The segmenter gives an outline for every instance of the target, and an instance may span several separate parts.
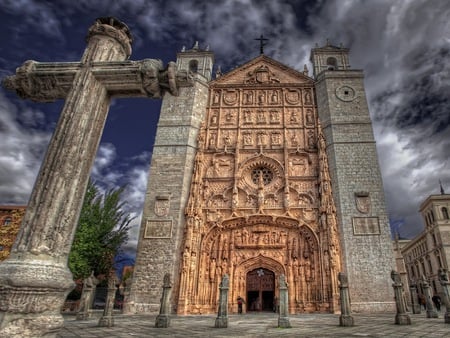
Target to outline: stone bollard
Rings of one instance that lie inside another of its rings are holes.
[[[93,303],[93,299],[95,294],[96,286],[98,284],[99,280],[94,276],[94,272],[92,271],[91,275],[85,279],[84,278],[82,293],[80,301],[80,306],[78,311],[76,315],[76,320],[87,320],[91,315],[91,308]]]
[[[412,282],[410,285],[410,289],[412,308],[413,314],[420,314],[421,312],[421,305],[418,301],[417,286],[415,282]]]
[[[164,276],[163,290],[163,294],[161,299],[160,312],[156,319],[155,323],[155,327],[160,328],[166,328],[170,326],[170,313],[171,309],[170,302],[171,292],[172,286],[170,280],[170,274],[166,273]]]
[[[444,317],[444,322],[446,323],[450,323],[450,283],[448,278],[448,274],[446,269],[440,268],[439,271],[439,280],[442,287],[444,296],[443,299],[446,310]]]
[[[108,288],[104,311],[102,316],[99,321],[98,326],[103,327],[110,327],[114,326],[114,322],[113,313],[116,291],[117,278],[114,270],[111,271],[108,277]]]
[[[426,300],[426,317],[429,318],[438,318],[438,314],[434,308],[431,297],[431,292],[429,284],[426,279],[424,275],[422,275],[422,277],[421,284],[424,291],[424,293]]]
[[[226,273],[223,277],[223,278],[219,287],[220,290],[219,303],[218,315],[215,321],[215,327],[218,328],[224,328],[228,327],[228,300],[229,282],[229,278],[227,274]]]
[[[391,278],[394,282],[392,285],[394,289],[394,293],[395,297],[397,312],[395,318],[395,324],[400,325],[411,325],[411,320],[409,316],[406,312],[406,307],[405,300],[403,296],[403,285],[401,281],[400,275],[397,271],[393,270],[391,272]]]
[[[354,320],[351,314],[351,307],[348,286],[348,279],[345,273],[339,272],[338,274],[338,278],[340,285],[339,284],[340,291],[341,313],[339,320],[340,326],[354,326]]]
[[[290,328],[291,326],[290,321],[288,315],[289,304],[288,299],[288,287],[285,278],[286,277],[282,274],[279,278],[279,310],[278,327],[281,328]]]

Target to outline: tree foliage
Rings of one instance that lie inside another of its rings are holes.
[[[0,224],[0,246],[3,248],[0,251],[0,261],[4,260],[9,256],[10,252],[20,228],[21,222],[23,217],[25,213],[25,209],[19,208],[11,211],[10,218],[11,216],[11,222],[6,225]]]
[[[119,251],[122,244],[126,243],[128,239],[128,231],[133,218],[123,209],[126,203],[121,201],[121,196],[125,188],[112,189],[102,195],[94,183],[90,180],[86,193],[78,225],[69,257],[69,267],[72,272],[75,279],[84,278],[90,275],[93,270],[96,275],[104,274],[107,275],[113,266],[113,259]]]

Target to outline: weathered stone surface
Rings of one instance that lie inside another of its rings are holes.
[[[219,302],[218,313],[217,317],[215,321],[215,327],[218,328],[224,328],[228,327],[228,303],[229,281],[229,277],[226,273],[223,277],[219,287]]]
[[[166,328],[170,326],[170,322],[171,304],[170,305],[171,296],[172,284],[170,280],[170,274],[167,273],[164,277],[163,292],[161,299],[161,303],[160,312],[156,318],[155,327]]]
[[[99,18],[89,30],[87,46],[80,63],[53,63],[45,64],[29,61],[17,69],[17,74],[4,80],[5,87],[15,90],[20,96],[38,101],[49,101],[59,98],[65,98],[66,102],[51,140],[37,179],[18,235],[10,257],[0,265],[0,337],[53,337],[63,322],[60,312],[67,295],[74,285],[67,261],[90,173],[105,122],[111,97],[118,96],[139,96],[160,97],[166,90],[176,95],[178,75],[188,82],[188,74],[176,73],[173,64],[163,70],[147,60],[139,62],[126,62],[131,52],[131,35],[126,25],[114,18]]]
[[[400,275],[396,270],[392,270],[391,274],[391,278],[394,282],[392,285],[394,289],[394,292],[397,310],[395,318],[395,324],[400,325],[411,325],[411,320],[409,316],[406,312],[406,304],[405,299],[403,295],[403,286]]]
[[[283,328],[290,328],[291,326],[289,318],[289,300],[288,285],[287,285],[285,276],[283,274],[279,276],[279,308],[278,327]]]
[[[351,314],[351,305],[350,300],[348,280],[347,276],[343,272],[339,272],[338,276],[340,292],[341,314],[339,320],[341,326],[354,326],[354,320]]]

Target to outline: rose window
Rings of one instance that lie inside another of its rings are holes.
[[[263,185],[267,185],[272,182],[273,178],[273,173],[269,168],[265,167],[257,167],[252,170],[252,175],[251,173],[252,180],[255,185],[258,185],[260,181],[260,177],[262,177]]]

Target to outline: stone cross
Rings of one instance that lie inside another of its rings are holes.
[[[426,279],[427,278],[423,275],[422,274],[421,284],[424,291],[424,295],[426,299],[426,317],[429,318],[438,318],[438,315],[433,305],[432,300],[431,292],[429,284]]]
[[[96,290],[96,285],[100,282],[94,275],[93,271],[90,276],[84,279],[83,283],[83,287],[80,302],[80,306],[77,313],[76,318],[78,320],[84,320],[88,319],[91,315],[91,309],[94,297]]]
[[[118,280],[117,279],[116,272],[113,270],[111,270],[108,277],[108,287],[107,294],[104,311],[102,316],[99,321],[98,326],[103,327],[110,327],[114,326],[114,322],[113,313],[114,305],[117,289],[116,285]]]
[[[397,312],[395,318],[395,324],[400,325],[411,325],[411,320],[409,316],[406,312],[406,307],[405,300],[403,296],[403,285],[400,275],[397,271],[393,270],[391,272],[391,278],[394,282],[392,285],[394,289],[394,293],[395,297]]]
[[[290,321],[288,315],[289,315],[288,286],[284,274],[282,274],[279,278],[279,310],[278,327],[283,328],[290,328],[291,326]]]
[[[412,306],[413,314],[420,314],[421,312],[421,305],[418,301],[417,286],[415,282],[412,282],[410,285],[411,302]]]
[[[341,314],[339,319],[340,323],[340,326],[354,326],[354,320],[351,314],[351,308],[349,292],[348,279],[346,273],[338,272],[338,278],[340,285],[339,284],[340,292]]]
[[[167,273],[164,275],[163,292],[161,299],[160,312],[156,319],[155,323],[155,327],[160,328],[166,328],[170,326],[170,316],[171,306],[170,301],[172,286],[170,279],[170,275],[171,274]]]
[[[66,297],[74,285],[71,273],[67,266],[68,256],[70,251],[91,169],[95,158],[107,115],[111,98],[118,97],[142,97],[159,98],[167,92],[176,95],[179,84],[190,85],[187,73],[176,73],[174,62],[169,64],[168,68],[164,68],[160,60],[128,61],[131,51],[132,36],[127,26],[115,18],[100,18],[90,27],[87,37],[87,46],[80,62],[54,63],[25,62],[17,71],[15,76],[11,76],[2,81],[5,87],[16,91],[19,96],[37,101],[52,101],[61,98],[65,99],[65,104],[33,189],[21,227],[9,258],[0,265],[0,337],[8,337],[14,334],[18,336],[54,336],[63,325],[63,318],[60,312]]]
[[[448,274],[446,269],[440,268],[439,271],[439,280],[442,287],[444,296],[443,299],[444,304],[446,308],[446,313],[445,311],[444,319],[445,323],[450,323],[450,283],[448,278]]]
[[[215,321],[215,327],[218,328],[224,328],[228,327],[228,301],[229,281],[229,277],[226,273],[223,277],[219,287],[220,290],[219,303],[218,315]]]

